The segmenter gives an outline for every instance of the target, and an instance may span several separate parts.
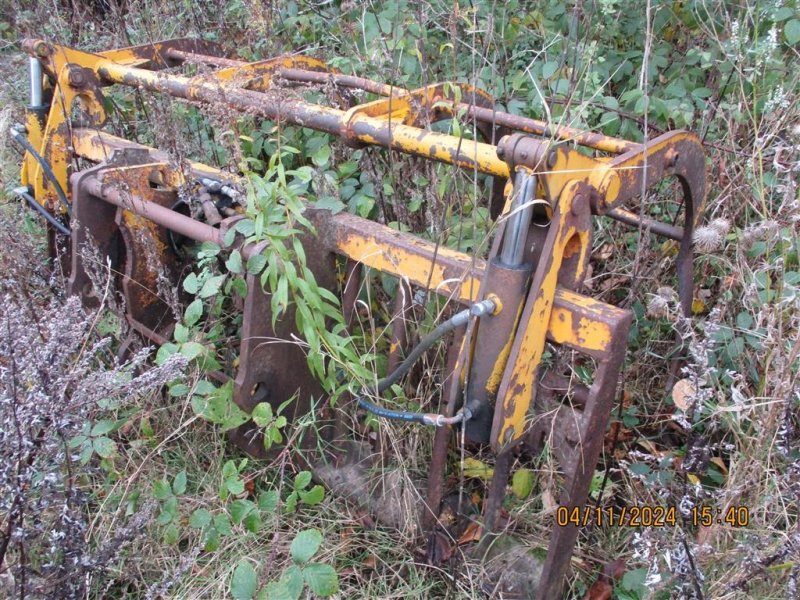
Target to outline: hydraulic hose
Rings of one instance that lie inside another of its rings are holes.
[[[375,394],[379,395],[401,379],[427,350],[448,333],[467,324],[471,316],[478,317],[494,313],[497,305],[491,300],[486,299],[473,305],[468,309],[461,311],[439,325],[422,339],[412,350],[402,363],[391,373],[377,382]],[[456,424],[468,420],[473,415],[469,406],[465,406],[455,415],[451,417],[434,413],[425,413],[388,409],[377,405],[366,398],[367,391],[363,390],[357,397],[358,405],[369,412],[383,418],[411,422],[440,427],[446,425]]]
[[[40,165],[45,175],[53,186],[56,192],[60,202],[64,207],[69,215],[72,215],[71,205],[62,187],[56,177],[49,164],[30,143],[24,134],[25,130],[24,126],[18,124],[10,128],[10,134],[14,140],[24,148]]]
[[[40,205],[30,193],[29,188],[25,187],[20,187],[13,190],[12,193],[22,198],[36,211],[43,216],[48,223],[60,234],[66,236],[70,236],[71,234],[70,229],[60,222],[41,205]]]

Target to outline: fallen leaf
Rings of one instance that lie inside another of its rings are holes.
[[[626,570],[626,562],[622,559],[618,559],[604,565],[603,570],[598,576],[597,580],[593,584],[587,591],[582,600],[611,600],[613,592],[613,582],[621,579]]]
[[[377,560],[374,555],[370,555],[361,562],[362,568],[375,570],[377,565]]]
[[[610,600],[613,592],[613,586],[609,583],[599,578],[597,579],[587,591],[582,600]]]
[[[437,566],[449,560],[453,554],[454,548],[450,541],[450,536],[439,530],[435,530],[429,539],[427,551],[427,562],[432,565]]]
[[[698,315],[702,314],[707,311],[707,306],[702,300],[698,298],[694,298],[692,301],[691,310],[693,315]]]
[[[719,467],[723,474],[727,476],[728,474],[728,469],[723,460],[719,457],[711,457],[710,461]]]
[[[689,379],[684,378],[676,382],[672,390],[672,398],[675,406],[685,412],[689,407],[693,398],[696,394],[696,389]]]
[[[469,457],[464,459],[463,464],[463,475],[467,478],[478,478],[488,482],[492,477],[494,473],[494,469],[488,466],[480,460]]]
[[[471,521],[457,541],[458,546],[473,542],[477,542],[481,539],[482,531],[482,527],[476,521]]]

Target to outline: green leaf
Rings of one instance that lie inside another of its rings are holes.
[[[184,494],[186,490],[187,480],[187,476],[185,471],[181,471],[181,472],[177,474],[174,480],[172,485],[172,489],[175,495],[179,495]]]
[[[785,23],[784,28],[784,36],[788,44],[793,45],[797,44],[800,40],[800,20],[796,19],[791,19]]]
[[[179,350],[179,347],[175,344],[169,342],[162,345],[157,352],[156,357],[156,364],[160,366],[166,363],[169,358]]]
[[[201,298],[207,298],[216,295],[219,291],[222,284],[227,276],[223,274],[211,277],[205,281],[198,295]]]
[[[246,517],[252,512],[256,510],[256,507],[254,503],[248,500],[240,499],[232,502],[229,509],[233,522],[238,524],[243,522]]]
[[[324,489],[322,485],[316,485],[308,491],[300,492],[300,496],[302,501],[309,506],[313,506],[320,503],[324,498]]]
[[[314,164],[318,167],[323,167],[328,164],[331,155],[331,151],[330,146],[326,145],[322,145],[312,156],[312,160]]]
[[[247,531],[254,533],[258,533],[262,526],[262,521],[260,513],[257,511],[253,511],[244,519],[243,523]]]
[[[625,573],[622,578],[621,583],[621,587],[626,590],[634,592],[647,592],[644,583],[647,576],[647,569],[643,568],[639,568]]]
[[[295,489],[299,490],[303,490],[309,485],[312,479],[312,474],[308,471],[301,471],[296,475],[295,480]]]
[[[172,496],[172,492],[170,484],[164,479],[155,482],[153,486],[153,496],[158,500],[164,500]]]
[[[559,65],[558,61],[549,61],[544,64],[542,68],[542,79],[546,80],[553,76],[553,75],[557,70]]]
[[[115,422],[111,420],[106,419],[96,422],[91,430],[91,437],[100,436],[108,433],[114,429]]]
[[[183,280],[183,286],[184,290],[190,294],[195,294],[200,288],[200,283],[195,273],[191,273]]]
[[[242,271],[242,258],[241,254],[238,250],[234,250],[230,255],[228,259],[225,264],[226,268],[231,272],[239,275]]]
[[[259,494],[258,499],[258,505],[260,510],[267,513],[275,513],[279,499],[279,494],[277,490],[269,490]]]
[[[212,552],[218,549],[220,545],[221,537],[219,531],[211,526],[206,532],[204,540],[204,552]]]
[[[516,471],[512,478],[512,491],[518,499],[523,500],[527,498],[532,492],[534,484],[534,477],[532,471],[523,468]]]
[[[299,598],[302,593],[304,585],[302,572],[297,565],[290,565],[281,577],[279,581],[285,584],[290,594],[294,598]]]
[[[248,274],[257,275],[263,270],[267,263],[267,258],[262,254],[257,254],[252,256],[248,259],[246,268]]]
[[[197,508],[192,514],[189,519],[189,526],[196,529],[200,529],[204,528],[210,524],[212,520],[212,515],[206,508]]]
[[[209,241],[205,241],[201,243],[200,251],[206,256],[210,257],[217,256],[221,249],[219,245],[213,242]]]
[[[317,551],[322,542],[322,535],[318,529],[307,529],[298,533],[292,542],[290,549],[291,555],[294,561],[300,563],[307,562]]]
[[[173,333],[173,337],[176,342],[181,343],[188,341],[189,331],[187,327],[180,323],[176,323],[175,328]]]
[[[79,461],[81,465],[86,465],[91,459],[94,452],[92,445],[93,444],[87,443],[83,448],[80,455]]]
[[[256,405],[251,414],[253,421],[260,427],[265,427],[271,423],[273,419],[273,413],[271,405],[265,402],[263,402]]]
[[[172,397],[181,397],[186,395],[191,389],[185,384],[181,383],[177,383],[169,386],[169,395]]]
[[[306,565],[303,569],[303,577],[311,590],[315,594],[322,597],[328,597],[338,592],[339,588],[338,576],[333,566],[316,563]]]
[[[189,360],[192,360],[204,353],[206,349],[204,345],[198,342],[188,342],[181,344],[180,353],[184,356]]]
[[[165,543],[169,545],[173,545],[177,543],[180,537],[178,528],[174,523],[170,523],[165,529],[163,538]]]
[[[234,570],[230,585],[230,594],[237,600],[251,600],[256,594],[258,582],[256,573],[252,565],[246,559],[242,559],[237,565]]]
[[[328,210],[334,215],[344,210],[345,204],[338,199],[332,196],[325,196],[318,199],[314,202],[314,207],[319,209]]]
[[[100,437],[93,440],[93,447],[95,452],[100,456],[104,458],[111,458],[116,453],[116,443],[109,438],[105,437]]]
[[[203,302],[198,298],[188,305],[184,314],[184,320],[188,326],[192,326],[199,321],[203,314]]]
[[[230,519],[227,514],[219,514],[214,517],[214,528],[222,535],[226,536],[232,534],[232,527]]]
[[[245,489],[243,481],[238,478],[230,478],[225,481],[225,487],[231,494],[235,495],[239,495],[243,493]]]
[[[292,594],[284,581],[279,581],[277,582],[269,582],[259,593],[258,600],[298,600],[301,594],[293,595]]]

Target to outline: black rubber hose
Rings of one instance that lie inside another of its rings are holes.
[[[12,191],[15,194],[26,200],[31,207],[47,220],[47,221],[60,235],[68,236],[72,235],[70,229],[60,222],[41,205],[34,198],[25,188],[18,188]]]
[[[18,143],[28,152],[33,156],[36,161],[40,164],[45,175],[53,186],[61,203],[71,217],[72,211],[71,205],[62,187],[58,181],[52,169],[48,163],[30,143],[20,129],[14,126],[10,130],[10,134],[14,140]]]
[[[446,334],[464,325],[468,322],[470,314],[470,308],[458,313],[439,325],[416,345],[402,363],[390,374],[378,381],[375,394],[378,395],[390,387],[406,374],[417,360],[432,346]],[[357,397],[358,405],[369,412],[383,418],[408,422],[414,422],[429,425],[438,425],[453,421],[453,418],[448,418],[442,415],[388,409],[379,406],[367,399],[363,390]]]

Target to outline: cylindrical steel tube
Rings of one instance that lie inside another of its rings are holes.
[[[537,180],[536,176],[531,174],[524,170],[520,169],[515,176],[511,214],[506,225],[500,259],[504,266],[513,267],[520,265],[525,252],[525,245],[533,214],[533,206],[531,202],[536,192]]]
[[[201,242],[207,241],[222,245],[222,238],[219,230],[196,220],[153,202],[142,199],[109,185],[104,186],[97,178],[88,178],[82,184],[84,189],[94,196],[146,218],[177,233]]]
[[[30,107],[35,108],[42,106],[43,96],[43,78],[42,66],[38,58],[30,57],[29,62],[30,88]]]
[[[685,230],[681,227],[672,225],[645,217],[641,218],[636,214],[621,207],[617,207],[609,211],[604,215],[633,227],[637,227],[641,226],[648,229],[657,234],[677,241],[683,240]]]
[[[183,76],[165,76],[148,70],[120,65],[108,60],[99,64],[98,73],[107,81],[144,88],[191,100],[219,104],[223,103],[270,119],[279,120],[345,137],[354,141],[397,149],[407,153],[467,168],[475,168],[480,172],[503,177],[508,177],[508,165],[497,157],[495,146],[397,123],[390,124],[385,120],[358,113],[348,124],[343,121],[347,112],[299,100],[277,101],[259,92],[231,88],[221,89],[218,83],[193,81]]]

